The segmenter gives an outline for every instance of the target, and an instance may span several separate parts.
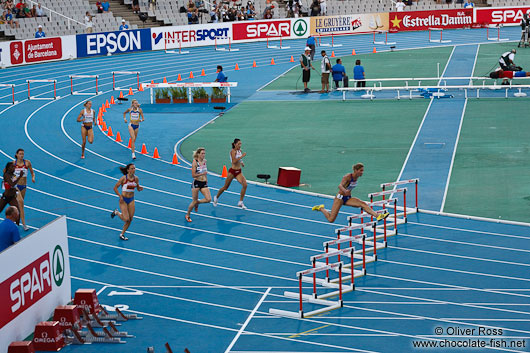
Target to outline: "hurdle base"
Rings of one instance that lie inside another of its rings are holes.
[[[488,36],[488,41],[509,41],[509,39],[507,38],[489,38]]]
[[[215,48],[216,51],[225,51],[232,52],[239,51],[239,49],[237,48],[234,49],[230,48]]]
[[[17,104],[20,102],[18,101],[13,101],[15,102],[5,103],[0,103],[0,105],[12,105]]]
[[[373,44],[378,45],[394,45],[397,43],[395,42],[373,42]]]
[[[450,43],[453,41],[449,40],[435,40],[431,39],[430,42],[433,43]]]
[[[284,310],[276,309],[269,309],[269,314],[280,316],[288,317],[293,318],[304,318],[304,316],[303,311],[295,312],[288,311]]]
[[[266,48],[271,49],[277,49],[282,50],[289,49],[292,47],[288,46],[269,46]]]
[[[170,50],[166,50],[165,53],[170,54],[188,54],[191,52],[187,51],[182,51]]]
[[[338,291],[334,292],[331,292],[335,294],[331,295],[319,295],[316,299],[313,295],[303,294],[302,295],[302,299],[310,303],[324,306],[331,307],[339,305],[342,306],[342,302],[340,300],[338,301],[333,301],[321,299],[323,296],[329,297],[331,296],[338,295]],[[300,295],[300,293],[294,292],[284,292],[284,294],[283,294],[286,298],[295,299],[299,299]]]
[[[90,96],[94,95],[98,95],[103,94],[103,91],[94,92],[90,93],[84,92],[75,91],[70,93],[72,94],[70,95],[90,95]]]
[[[56,100],[62,97],[59,96],[54,97],[50,98],[46,98],[33,96],[31,96],[27,98],[29,99],[27,100]]]

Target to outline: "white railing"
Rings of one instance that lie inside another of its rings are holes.
[[[51,22],[52,18],[52,13],[54,17],[55,16],[61,17],[67,20],[67,28],[71,30],[71,22],[73,22],[83,26],[84,28],[89,27],[84,23],[80,22],[74,19],[64,15],[56,11],[41,5],[41,8],[48,12],[48,18]],[[30,4],[38,6],[40,4],[39,3],[32,0],[29,0]]]

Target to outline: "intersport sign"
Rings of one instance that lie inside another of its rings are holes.
[[[507,7],[503,8],[480,8],[475,9],[475,23],[484,24],[494,24],[515,25],[519,25],[522,19],[524,14],[530,14],[530,7]]]
[[[459,28],[468,27],[473,24],[473,9],[460,9],[458,10],[421,11],[399,12],[393,12],[389,14],[389,30],[395,32],[399,31],[422,30],[426,30],[430,28]]]

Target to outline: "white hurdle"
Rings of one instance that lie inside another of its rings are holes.
[[[340,47],[344,45],[340,44],[335,44],[334,41],[334,35],[332,32],[331,37],[331,43],[322,43],[322,35],[319,35],[319,40],[320,46],[330,47],[332,48],[336,47]]]
[[[507,41],[510,39],[506,38],[501,38],[500,35],[500,31],[501,25],[488,25],[487,28],[487,40],[490,41]],[[490,37],[489,31],[491,27],[492,29],[497,28],[497,36],[495,37]]]
[[[99,76],[97,75],[71,75],[69,76],[71,83],[71,94],[74,95],[94,95],[94,92],[85,92],[75,91],[74,88],[74,78],[83,79],[94,78],[95,80],[95,95],[98,95],[104,92],[98,91],[98,80]]]
[[[277,49],[281,50],[286,49],[290,49],[290,46],[283,46],[282,41],[282,37],[280,34],[279,39],[279,46],[277,45],[270,45],[269,42],[269,38],[273,39],[274,38],[279,38],[277,37],[267,37],[266,41],[267,47],[267,49]]]
[[[0,102],[0,105],[12,105],[18,103],[18,101],[15,101],[15,84],[0,84],[0,87],[10,87],[11,89],[11,95],[12,99],[11,102]]]
[[[218,44],[217,39],[217,37],[215,37],[215,45],[214,47],[216,51],[229,51],[227,52],[235,51],[239,51],[239,49],[237,48],[232,48],[231,45],[231,39],[229,36],[228,41],[228,47],[220,47],[218,46],[222,44]]]
[[[28,92],[28,100],[56,100],[57,98],[61,98],[56,95],[56,90],[57,80],[37,79],[33,79],[29,80],[26,80],[27,84]],[[53,83],[53,97],[41,97],[31,96],[30,89],[31,91],[30,84],[33,83],[37,83],[35,82],[46,83]]]
[[[429,42],[434,43],[449,43],[452,41],[450,40],[443,40],[443,28],[429,28]],[[433,31],[439,31],[440,33],[440,37],[439,39],[435,39],[433,38],[431,32]]]
[[[380,201],[386,201],[385,198],[386,195],[392,195],[398,193],[403,193],[403,198],[404,210],[405,210],[403,214],[399,213],[396,214],[396,219],[395,221],[396,225],[403,224],[407,222],[406,202],[406,198],[407,188],[399,188],[397,189],[389,190],[372,193],[368,194],[368,198],[369,197],[371,202],[373,202],[375,197],[384,197],[382,198],[384,199]],[[403,217],[402,219],[398,217]]]
[[[140,89],[140,72],[138,71],[113,71],[112,74],[113,86],[113,90],[126,91],[128,91],[128,88],[124,88],[116,87],[116,75],[136,75],[137,81],[137,88]]]
[[[388,31],[374,31],[373,34],[373,44],[378,45],[393,45],[397,43],[395,42],[388,42]],[[376,41],[376,34],[383,34],[384,32],[385,37],[384,41]]]
[[[404,185],[409,184],[414,184],[415,200],[415,208],[406,207],[406,193],[404,193],[404,199],[403,212],[405,220],[408,214],[417,213],[419,209],[418,198],[418,192],[419,178],[410,179],[404,180],[388,183],[384,183],[380,185],[383,191],[388,194],[388,191],[397,192],[396,186]],[[385,190],[390,187],[394,188],[391,190]],[[397,209],[402,209],[398,205]],[[384,199],[384,194],[383,197]]]
[[[165,53],[178,54],[189,54],[189,51],[183,51],[182,48],[182,44],[180,40],[173,38],[165,38],[164,41]],[[178,43],[178,45],[174,47],[171,44],[171,46],[168,50],[168,45],[169,41],[172,44],[176,42]],[[178,48],[178,51],[174,50],[174,49]]]

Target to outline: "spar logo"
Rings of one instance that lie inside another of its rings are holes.
[[[53,276],[54,281],[57,286],[61,286],[64,279],[65,273],[65,263],[64,254],[62,249],[60,245],[57,245],[54,250],[52,258],[52,262]]]
[[[522,19],[524,14],[530,14],[530,8],[516,8],[514,9],[501,9],[482,11],[477,11],[477,22],[482,23],[504,23],[508,24],[511,23],[515,23],[519,24]]]
[[[277,20],[275,21],[260,21],[248,23],[233,23],[233,36],[234,40],[243,40],[273,37],[291,37],[291,20]],[[305,31],[307,31],[306,27]]]
[[[296,21],[295,21],[293,25],[293,32],[296,36],[300,37],[305,35],[307,33],[308,27],[307,22],[304,20],[300,19]]]

